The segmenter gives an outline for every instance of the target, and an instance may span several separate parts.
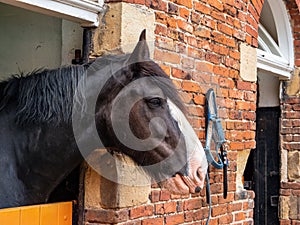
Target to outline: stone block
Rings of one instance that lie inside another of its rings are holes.
[[[290,203],[290,197],[286,196],[280,196],[279,199],[279,218],[282,219],[289,219]]]
[[[241,78],[245,81],[255,82],[257,79],[257,57],[256,48],[250,46],[244,43],[241,43],[240,48],[241,57],[240,62],[240,74]]]
[[[91,54],[93,56],[98,56],[102,55],[106,53],[131,53],[137,43],[140,34],[143,29],[146,29],[146,37],[147,41],[150,51],[150,56],[153,57],[155,36],[154,37],[155,23],[155,16],[154,11],[144,6],[120,2],[115,3],[108,3],[107,6],[106,12],[101,19],[101,24],[99,28],[95,30],[93,42],[93,50]]]
[[[143,170],[138,167],[132,159],[120,153],[115,153],[112,155],[104,149],[100,149],[94,151],[86,161],[94,168],[88,168],[85,178],[85,204],[86,208],[99,208],[112,209],[129,207],[145,203],[149,201],[149,195],[151,191],[151,179]]]
[[[292,152],[288,152],[288,177],[290,181],[300,181],[300,151],[290,151]]]
[[[242,151],[238,151],[237,160],[237,168],[236,183],[236,187],[237,191],[243,190],[244,189],[243,182],[243,176],[246,165],[250,152],[250,150],[244,150]]]
[[[290,199],[290,219],[296,220],[300,219],[300,197],[298,196],[291,196]]]
[[[294,71],[294,73],[289,82],[288,80],[287,83],[286,94],[289,96],[299,96],[300,92],[300,79],[299,75],[300,73],[300,69],[298,68],[297,67]]]

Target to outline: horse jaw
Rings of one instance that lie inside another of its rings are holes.
[[[185,194],[199,192],[199,188],[202,189],[204,185],[204,182],[208,165],[205,154],[204,150],[196,134],[188,121],[183,113],[173,102],[168,99],[168,105],[172,116],[177,123],[183,135],[185,140],[188,157],[188,162],[189,167],[187,176],[185,176],[178,174],[171,178],[162,182],[161,185],[166,188],[171,192],[175,194]]]

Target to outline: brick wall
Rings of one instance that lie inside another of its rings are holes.
[[[256,97],[257,87],[255,82],[243,81],[240,77],[240,44],[244,43],[257,48],[258,26],[259,15],[262,8],[263,0],[138,0],[124,0],[130,4],[143,5],[153,10],[155,14],[155,42],[154,59],[172,79],[178,88],[189,111],[189,119],[203,144],[205,137],[205,119],[204,110],[205,94],[210,87],[214,88],[217,94],[217,100],[220,107],[220,115],[224,120],[223,125],[230,148],[228,156],[230,162],[228,174],[229,184],[228,198],[223,200],[222,171],[211,168],[212,213],[211,224],[253,224],[254,193],[250,191],[237,190],[236,184],[237,170],[237,161],[239,153],[255,148],[255,139]],[[87,209],[85,213],[87,224],[105,224],[109,223],[120,224],[204,224],[208,216],[208,207],[204,190],[199,194],[184,196],[173,196],[166,191],[153,186],[148,203],[139,206],[123,209],[114,210],[100,209]],[[112,0],[105,2],[109,5],[119,1]]]
[[[134,207],[116,210],[110,209],[111,210],[103,209],[87,210],[85,215],[86,219],[86,224],[108,224],[131,225],[143,225],[164,224],[168,225],[181,224],[205,224],[208,213],[208,206],[205,199],[204,193],[198,194],[191,196],[179,196],[171,195],[168,191],[155,188],[153,188],[151,194],[149,203]],[[254,205],[253,200],[253,192],[245,192],[241,194],[230,193],[227,199],[225,200],[220,196],[215,195],[212,199],[213,206],[212,209],[212,218],[209,225],[226,224],[253,224],[253,209]]]
[[[287,160],[283,162],[286,163],[286,170],[281,172],[285,174],[283,174],[281,183],[280,196],[280,224],[284,225],[291,224],[300,224],[300,157],[300,98],[296,96],[294,97],[287,97],[283,100],[282,107],[282,120],[281,124],[282,126],[281,130],[282,144],[282,151],[283,157]]]
[[[295,73],[290,81],[283,82],[285,87],[281,104],[282,113],[281,114],[281,162],[282,166],[281,173],[280,204],[279,211],[280,223],[281,225],[300,224],[300,148],[299,144],[300,140],[300,103],[299,92],[300,88],[299,77],[300,55],[300,24],[299,26],[300,16],[299,11],[300,1],[296,0],[297,1],[285,1],[290,15],[294,39],[295,63],[296,68]]]

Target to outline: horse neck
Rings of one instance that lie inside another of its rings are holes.
[[[19,173],[20,177],[27,188],[29,196],[33,193],[41,193],[42,197],[42,201],[46,201],[52,191],[82,160],[82,158],[76,146],[72,131],[71,126],[67,125],[54,127],[47,125],[38,126],[27,129],[26,133],[31,135],[27,135],[28,147],[28,151],[26,155],[20,154],[20,159],[24,161],[19,168]]]

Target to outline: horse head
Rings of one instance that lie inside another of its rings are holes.
[[[171,80],[159,66],[149,58],[149,50],[145,36],[145,30],[140,34],[140,39],[133,52],[123,57],[118,57],[114,59],[105,57],[91,65],[91,90],[95,90],[97,86],[93,77],[98,74],[97,70],[105,65],[106,69],[102,69],[101,77],[105,71],[106,80],[102,87],[96,100],[95,112],[96,112],[95,126],[103,144],[110,152],[117,151],[122,152],[130,157],[159,183],[168,189],[173,193],[182,194],[199,192],[203,187],[205,175],[207,168],[207,163],[204,151],[198,138],[185,116],[185,108],[179,97],[178,93]]]

